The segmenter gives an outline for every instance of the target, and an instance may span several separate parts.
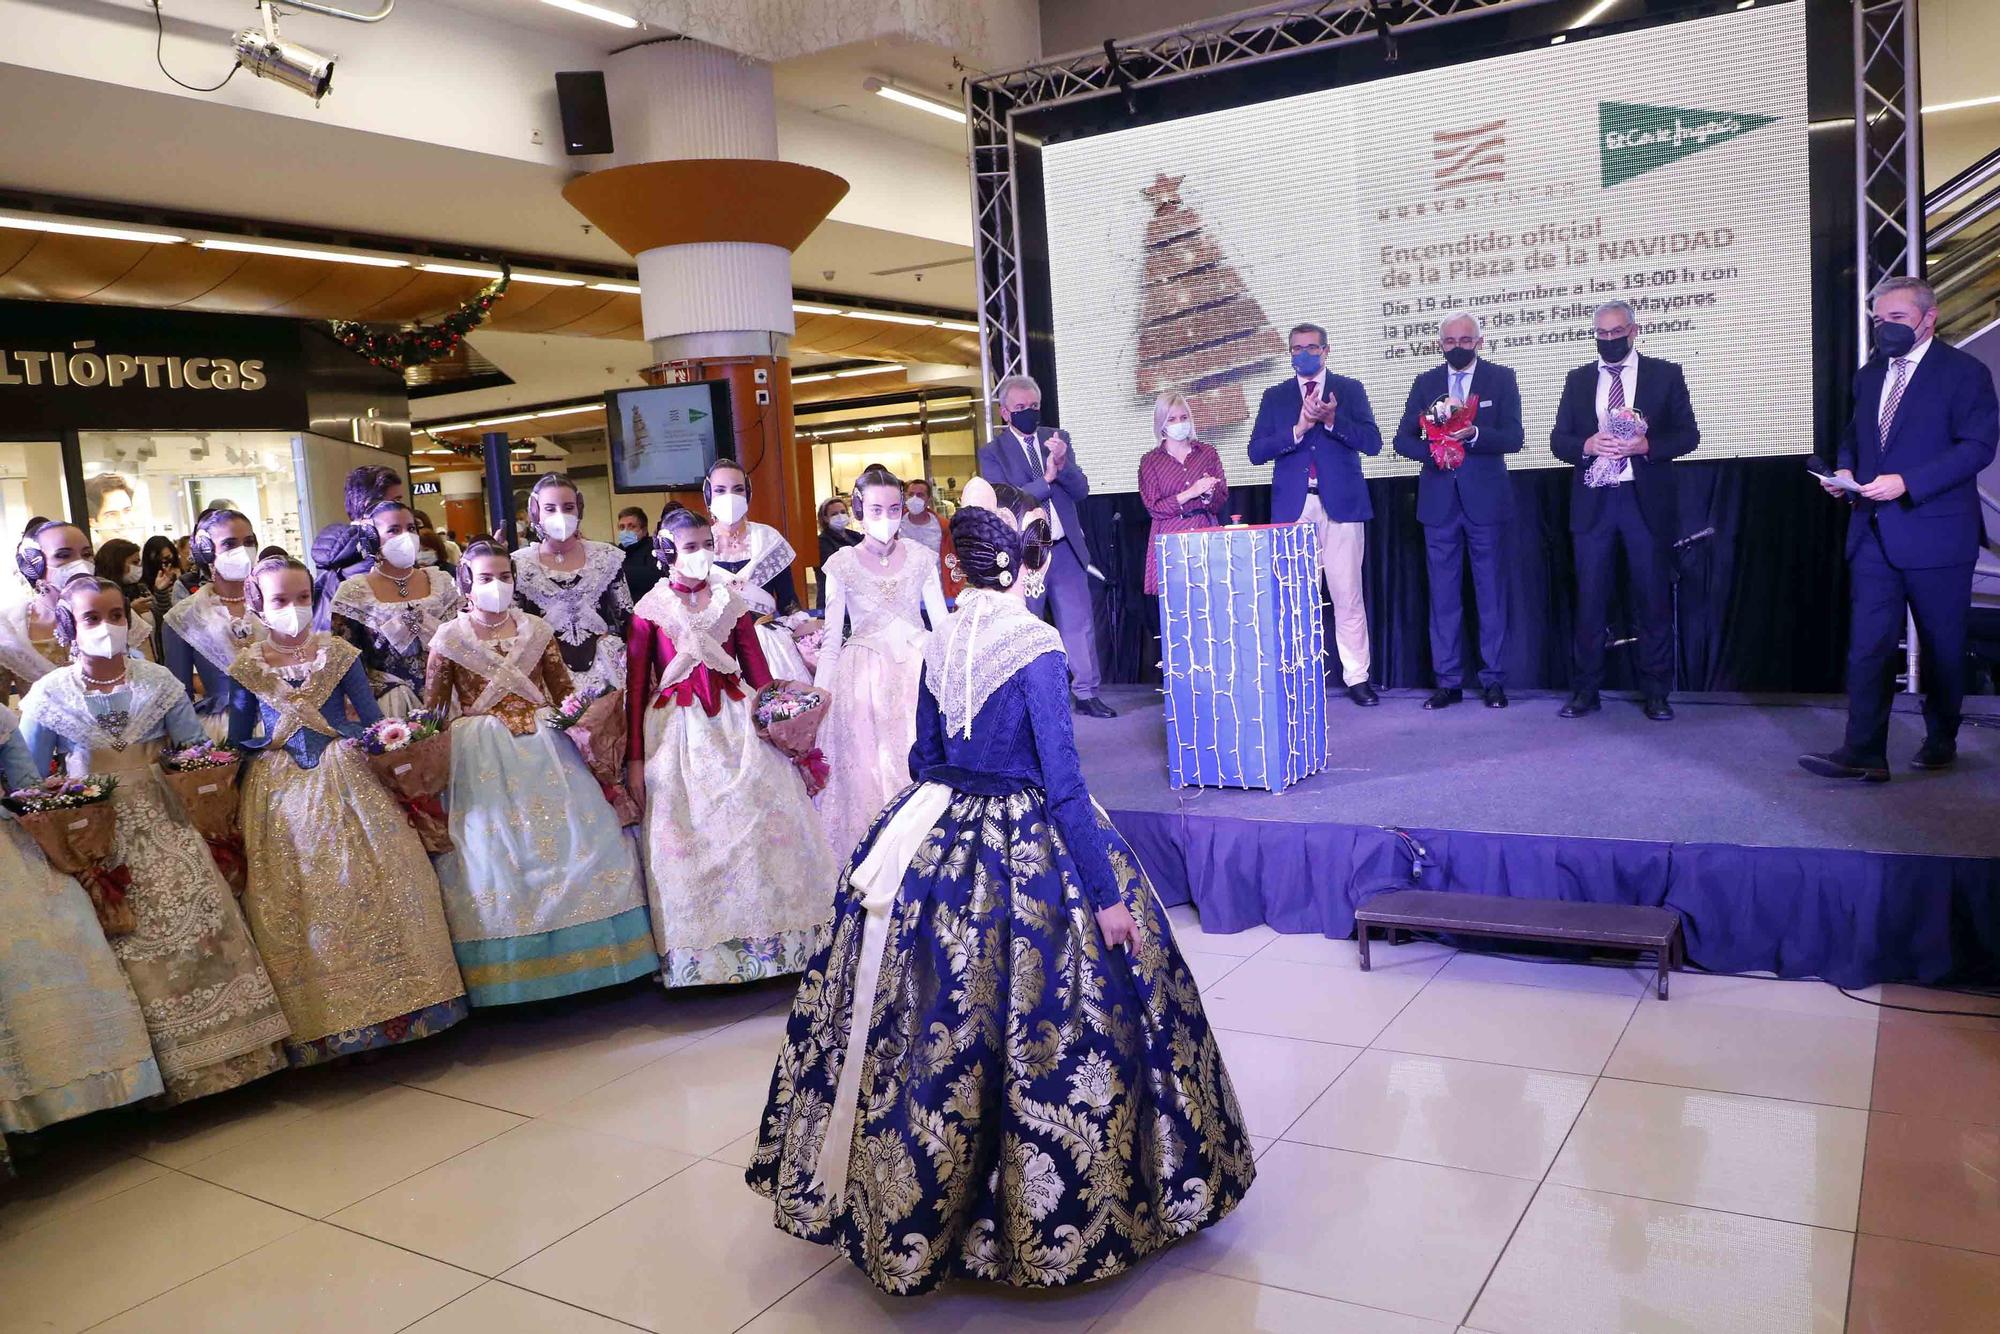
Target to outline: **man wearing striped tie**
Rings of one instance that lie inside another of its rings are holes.
[[[1673,545],[1682,533],[1673,461],[1694,451],[1701,440],[1684,373],[1677,363],[1635,352],[1633,345],[1638,329],[1634,308],[1621,300],[1600,305],[1593,317],[1597,359],[1568,373],[1551,434],[1552,453],[1575,467],[1569,516],[1578,577],[1571,694],[1559,716],[1574,719],[1600,709],[1608,611],[1616,561],[1623,552],[1638,641],[1637,671],[1646,718],[1667,722],[1674,717],[1668,698],[1673,678],[1672,578]]]
[[[1801,755],[1800,766],[1825,777],[1888,782],[1887,739],[1906,606],[1914,618],[1929,680],[1923,708],[1926,735],[1912,762],[1919,769],[1946,769],[1954,763],[1966,677],[1967,616],[1982,527],[1976,476],[1993,461],[2000,436],[2000,409],[1991,375],[1979,359],[1932,338],[1937,320],[1936,297],[1927,283],[1915,278],[1889,278],[1870,295],[1876,355],[1855,375],[1853,411],[1839,447],[1837,479],[1860,484],[1858,493],[1824,481],[1828,493],[1854,497],[1847,539],[1852,605],[1847,677],[1849,717],[1843,746],[1832,752]]]

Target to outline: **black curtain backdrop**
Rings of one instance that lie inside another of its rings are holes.
[[[1713,528],[1713,536],[1690,543],[1678,554],[1678,690],[1831,693],[1843,689],[1848,607],[1844,543],[1848,511],[1807,480],[1802,457],[1674,463],[1679,482],[1683,537]],[[1509,596],[1508,685],[1520,689],[1566,689],[1569,682],[1575,579],[1568,515],[1572,468],[1523,469],[1510,474],[1516,507],[1508,542]],[[1433,682],[1428,630],[1428,586],[1422,530],[1415,517],[1415,477],[1370,480],[1375,517],[1369,524],[1364,574],[1375,682],[1386,687],[1429,688]],[[1107,580],[1096,586],[1097,646],[1106,683],[1158,683],[1158,600],[1143,593],[1143,567],[1150,522],[1136,493],[1088,497],[1080,510],[1090,547]],[[1269,520],[1269,487],[1232,488],[1232,513],[1253,524]],[[1607,657],[1607,689],[1633,689],[1630,651],[1618,648]],[[1476,611],[1468,580],[1465,679],[1477,680]],[[1629,614],[1614,601],[1610,628],[1619,639],[1631,633]],[[1327,650],[1334,655],[1329,614]]]

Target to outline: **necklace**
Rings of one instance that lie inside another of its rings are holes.
[[[408,584],[417,571],[413,568],[400,578],[390,573],[383,567],[378,564],[375,571],[396,586],[398,597],[405,600],[409,598]]]
[[[78,668],[86,684],[102,689],[114,687],[124,682],[126,678],[126,671],[121,661],[114,676],[107,678],[95,677],[90,673],[87,660],[79,659]]]

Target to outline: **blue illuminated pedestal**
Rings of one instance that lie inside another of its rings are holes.
[[[1162,603],[1162,662],[1170,780],[1173,787],[1200,786],[1258,788],[1277,792],[1325,768],[1327,747],[1324,657],[1316,533],[1310,525],[1233,526],[1157,537]]]

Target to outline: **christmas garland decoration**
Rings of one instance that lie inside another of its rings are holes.
[[[511,266],[502,260],[500,275],[472,298],[437,323],[383,331],[355,321],[332,321],[332,335],[344,346],[379,367],[398,372],[452,354],[467,335],[482,324],[511,283]]]

